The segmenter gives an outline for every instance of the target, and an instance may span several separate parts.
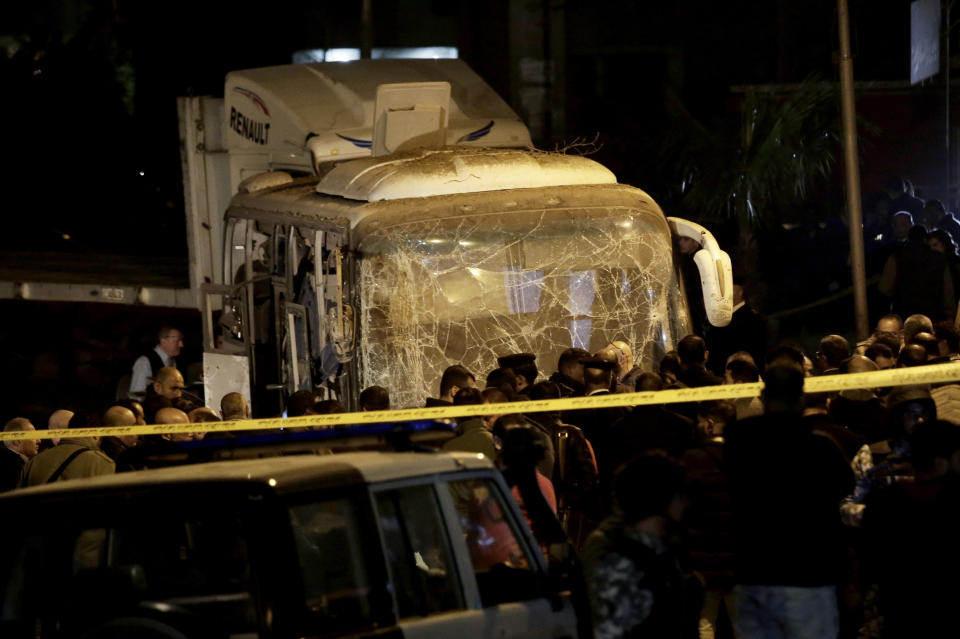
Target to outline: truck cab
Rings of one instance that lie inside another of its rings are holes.
[[[706,228],[665,215],[641,189],[617,183],[611,171],[584,156],[533,150],[526,128],[494,92],[460,61],[387,61],[299,65],[239,72],[228,76],[222,115],[226,128],[226,165],[236,189],[222,219],[205,225],[224,238],[222,254],[206,256],[209,276],[196,279],[203,290],[205,370],[208,403],[217,403],[222,393],[248,384],[257,414],[279,413],[285,394],[308,389],[351,406],[359,390],[375,384],[389,389],[394,406],[415,407],[436,392],[444,368],[460,362],[479,376],[495,367],[498,355],[533,352],[542,369],[551,369],[562,351],[574,345],[593,352],[618,339],[633,344],[637,363],[648,370],[689,331],[690,317],[672,241],[677,234],[692,237],[702,245],[696,256],[708,318],[715,326],[727,324],[733,309],[730,261]],[[208,222],[218,206],[208,206]]]

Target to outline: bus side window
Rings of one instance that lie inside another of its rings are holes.
[[[245,282],[258,275],[270,274],[272,265],[272,254],[274,250],[271,240],[272,229],[258,222],[247,220],[231,220],[231,227],[228,232],[231,243],[229,247],[230,262],[228,266],[232,275],[232,283],[237,284]],[[258,297],[263,296],[267,289],[262,284],[258,290]],[[248,257],[252,267],[252,274],[247,273],[247,263]]]
[[[289,258],[292,276],[291,289],[293,302],[304,307],[305,312],[310,355],[311,359],[319,359],[323,344],[320,319],[315,247],[319,238],[322,242],[322,233],[309,229],[292,227],[289,239]]]
[[[246,264],[246,236],[248,221],[243,219],[231,219],[226,233],[227,245],[225,253],[224,276],[224,281],[230,283],[238,283],[243,280],[237,278],[243,274],[241,270]]]
[[[272,253],[274,258],[272,264],[272,275],[286,279],[287,275],[288,241],[288,231],[286,226],[276,225],[273,229],[273,235],[272,239],[273,245]]]
[[[336,313],[338,297],[337,276],[337,259],[344,237],[338,233],[326,231],[316,231],[314,238],[314,267],[316,306],[318,315],[316,340],[312,342],[312,355],[314,359],[314,384],[323,398],[338,398],[340,390],[336,377],[341,371],[331,331],[338,318]]]

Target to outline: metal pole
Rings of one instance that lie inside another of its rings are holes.
[[[858,341],[865,340],[869,335],[869,331],[862,218],[860,181],[854,100],[853,65],[850,49],[848,6],[847,0],[838,0],[838,18],[840,49],[840,63],[841,95],[846,182],[850,236],[851,264],[855,313],[855,332]]]
[[[372,16],[372,0],[362,0],[361,17],[361,59],[370,59],[372,52],[373,33]]]
[[[554,144],[562,142],[566,137],[566,53],[565,0],[549,0],[545,21],[548,26],[548,38],[546,44],[549,73],[547,80],[549,84],[549,95],[550,141]]]
[[[944,68],[945,102],[945,132],[946,166],[947,173],[946,180],[948,197],[947,210],[953,209],[954,192],[953,161],[951,150],[951,136],[950,131],[951,123],[951,103],[950,90],[951,74],[950,51],[951,11],[953,0],[948,0],[945,5],[944,26]]]

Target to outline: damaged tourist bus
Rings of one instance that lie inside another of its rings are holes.
[[[228,76],[224,109],[229,169],[238,186],[223,219],[222,275],[203,287],[205,371],[208,405],[217,402],[223,390],[248,380],[257,414],[279,412],[285,394],[308,389],[352,407],[359,390],[375,384],[389,389],[394,408],[418,406],[437,392],[441,374],[450,364],[461,363],[480,377],[495,367],[498,355],[534,352],[541,370],[553,371],[560,353],[573,345],[594,352],[616,339],[634,346],[637,363],[648,370],[689,331],[690,316],[672,240],[677,234],[694,238],[703,246],[694,259],[699,269],[708,321],[719,326],[730,322],[732,290],[730,261],[707,230],[688,221],[667,217],[644,191],[619,183],[608,169],[585,157],[532,150],[527,130],[504,102],[461,61],[389,61],[303,65],[237,72]]]

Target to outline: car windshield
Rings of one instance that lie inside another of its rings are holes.
[[[442,371],[452,363],[462,363],[479,376],[497,367],[498,354],[535,352],[540,370],[547,374],[554,371],[559,354],[573,345],[594,352],[616,339],[633,345],[637,364],[649,371],[668,346],[687,333],[689,318],[673,264],[670,232],[661,213],[627,206],[588,207],[512,210],[471,214],[469,210],[460,215],[401,222],[368,234],[361,243],[360,291],[363,386],[378,385],[388,388],[396,406],[421,406],[425,398],[436,393]]]

